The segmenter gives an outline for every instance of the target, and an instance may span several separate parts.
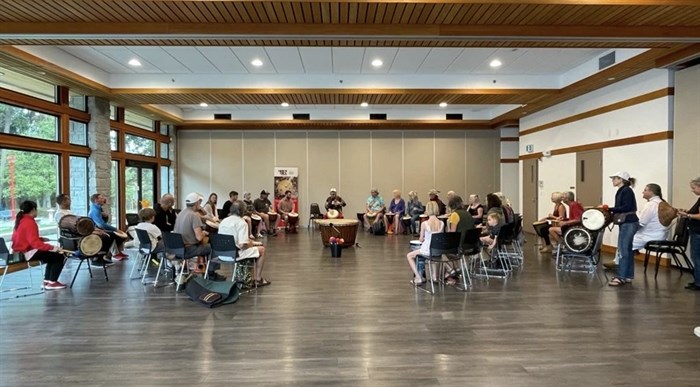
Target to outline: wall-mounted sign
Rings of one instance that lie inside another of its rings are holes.
[[[525,146],[525,151],[528,153],[533,153],[534,151],[534,144],[529,144]]]

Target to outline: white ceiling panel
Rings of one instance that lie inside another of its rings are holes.
[[[274,64],[268,56],[267,53],[263,47],[235,47],[231,49],[243,65],[245,66],[249,73],[256,74],[272,74],[276,73]],[[256,67],[250,63],[255,60],[260,60],[263,62],[262,66]]]
[[[219,72],[226,74],[244,74],[248,73],[246,67],[240,62],[238,58],[229,47],[212,47],[197,47],[197,49],[208,61],[214,65]]]
[[[333,67],[331,49],[326,47],[299,47],[299,50],[306,73],[327,74],[331,74]]]
[[[495,51],[478,66],[472,73],[479,74],[516,74],[522,72],[514,63],[519,57],[526,53],[527,49],[513,48],[500,48]],[[496,59],[500,60],[502,62],[502,66],[495,68],[490,68],[490,62]],[[527,69],[522,69],[523,71]]]
[[[86,46],[65,46],[60,48],[66,52],[110,74],[120,74],[133,73],[136,72],[127,66],[129,65],[124,65],[99,52],[92,47]]]
[[[170,47],[163,47],[163,49],[184,66],[194,73],[199,74],[206,74],[219,73],[216,67],[210,62],[194,47],[177,47],[174,46]]]
[[[471,48],[469,49],[463,49],[459,56],[454,60],[445,72],[445,73],[456,74],[460,74],[471,73],[476,69],[497,50],[493,48]]]
[[[152,73],[162,73],[162,71],[144,58],[140,57],[128,47],[122,46],[101,46],[95,48],[97,51],[119,63],[127,64],[131,59],[137,59],[141,62],[142,66],[129,66],[134,72],[139,73],[151,74]]]
[[[441,74],[447,70],[452,63],[459,55],[462,49],[440,48],[432,48],[426,58],[417,71],[419,73]]]
[[[137,56],[145,60],[155,66],[164,73],[173,73],[175,74],[190,73],[189,69],[176,60],[161,47],[147,46],[137,46],[128,48]]]
[[[357,74],[361,73],[363,60],[365,53],[365,49],[361,47],[333,47],[332,49],[333,73],[338,74]]]
[[[424,61],[430,52],[430,48],[399,48],[391,67],[388,73],[395,74],[411,74],[415,73]]]
[[[265,50],[278,74],[301,74],[305,73],[303,63],[302,63],[298,48],[294,47],[267,47]]]
[[[362,73],[369,74],[384,74],[389,72],[397,52],[399,48],[389,47],[371,47],[365,49],[365,52],[362,69]],[[376,59],[382,60],[383,64],[379,67],[374,67],[371,63]]]

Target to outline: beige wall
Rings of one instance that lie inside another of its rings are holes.
[[[348,203],[347,214],[361,212],[370,189],[376,186],[387,202],[393,189],[401,189],[405,198],[409,190],[417,190],[422,201],[427,200],[427,191],[434,187],[444,194],[449,190],[454,190],[463,196],[469,193],[484,194],[499,190],[499,170],[500,150],[499,133],[495,131],[324,131],[299,132],[287,131],[270,132],[212,131],[180,131],[177,135],[179,171],[178,189],[180,193],[179,204],[187,193],[196,191],[206,196],[213,191],[219,194],[219,207],[225,201],[230,190],[251,191],[256,198],[261,189],[272,190],[274,166],[299,168],[300,215],[302,225],[307,223],[310,202],[318,202],[322,207],[330,188],[335,187]]]
[[[671,203],[677,208],[689,208],[698,199],[689,189],[689,181],[700,176],[700,152],[697,151],[700,147],[700,64],[696,66],[676,72],[675,79],[674,114],[673,169],[673,190]]]

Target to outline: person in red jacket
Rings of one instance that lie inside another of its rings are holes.
[[[38,226],[35,220],[37,213],[37,204],[33,201],[24,201],[20,206],[20,211],[17,215],[12,238],[12,247],[14,251],[23,253],[26,260],[37,259],[46,264],[44,282],[44,288],[48,290],[63,289],[68,286],[59,282],[58,280],[64,265],[65,257],[58,252],[60,248],[46,243],[40,238],[39,233]]]

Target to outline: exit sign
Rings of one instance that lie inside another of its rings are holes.
[[[534,151],[534,144],[529,144],[525,146],[525,151],[528,153],[533,153]]]

